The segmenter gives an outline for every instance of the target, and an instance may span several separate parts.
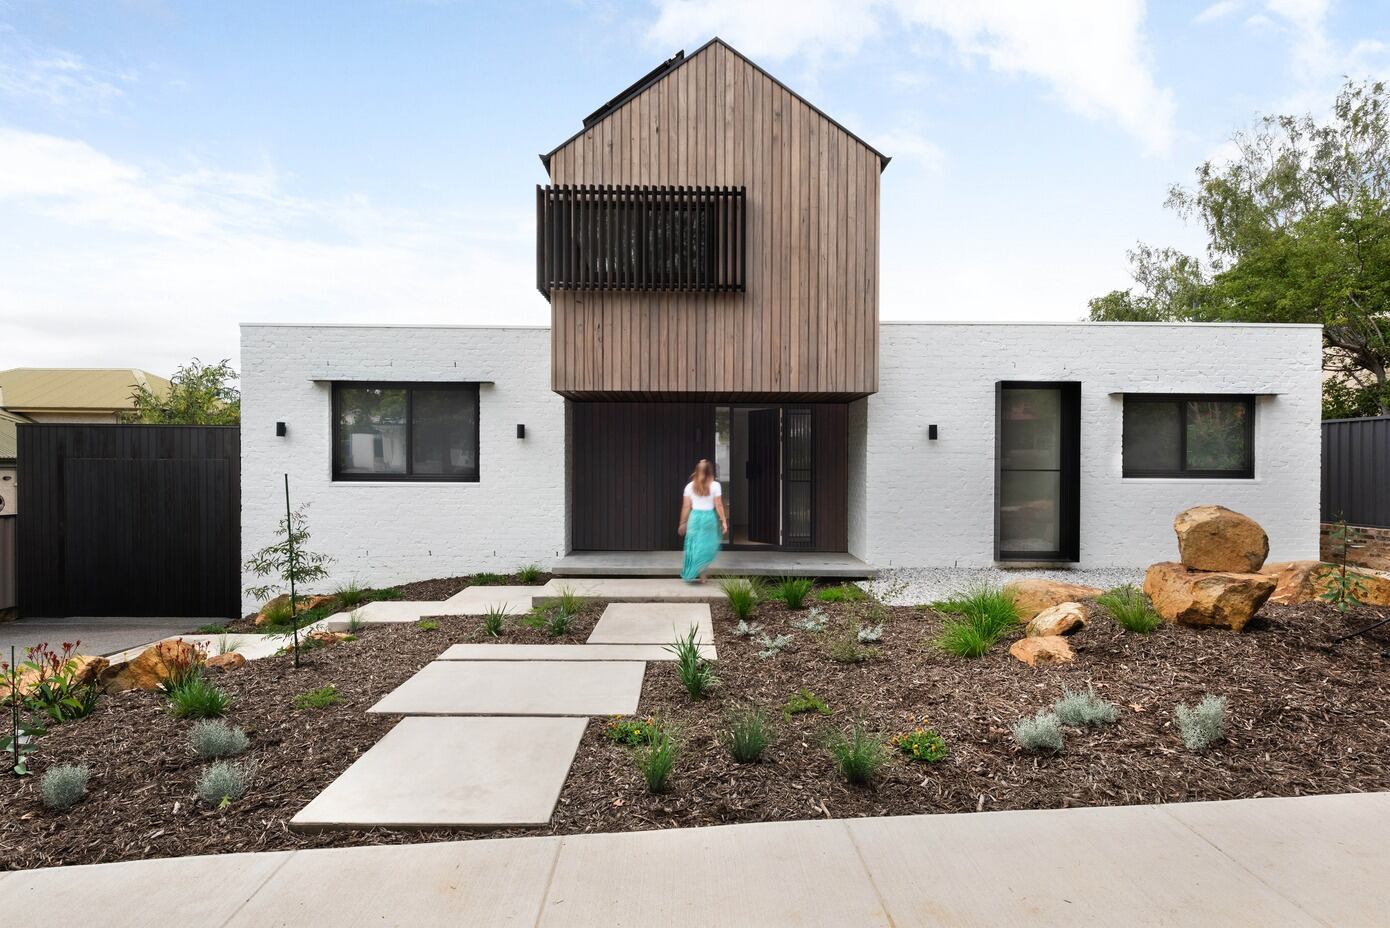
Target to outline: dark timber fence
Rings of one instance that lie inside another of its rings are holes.
[[[1330,420],[1322,422],[1322,466],[1321,517],[1323,522],[1331,522],[1343,517],[1351,525],[1390,528],[1390,415],[1372,418]]]
[[[17,570],[16,561],[17,541],[16,536],[17,514],[0,514],[0,611],[16,608],[17,600]]]
[[[150,616],[229,617],[239,614],[240,540],[239,428],[221,426],[89,425],[23,424],[18,426],[18,603],[20,616]]]

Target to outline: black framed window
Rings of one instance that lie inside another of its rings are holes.
[[[1079,559],[1080,439],[1080,384],[1073,382],[1001,382],[997,384],[995,464],[996,492],[995,557],[999,561],[1020,560],[1075,561]]]
[[[1253,396],[1175,394],[1168,395],[1126,394],[1124,398],[1123,429],[1123,477],[1250,478],[1254,477],[1254,432],[1255,404]]]
[[[474,383],[384,383],[336,382],[332,387],[333,425],[333,479],[344,481],[477,481],[479,477],[479,422],[478,385]]]

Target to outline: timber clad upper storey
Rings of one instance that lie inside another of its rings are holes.
[[[887,159],[717,38],[689,56],[676,56],[589,118],[582,131],[544,157],[553,186],[538,189],[537,285],[552,304],[552,388],[573,399],[761,398],[843,400],[869,395],[878,389],[878,179]]]

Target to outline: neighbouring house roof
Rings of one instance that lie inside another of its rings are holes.
[[[652,85],[665,79],[713,45],[718,44],[783,89],[796,99],[824,118],[856,142],[876,155],[880,160],[882,169],[886,168],[891,159],[837,121],[723,40],[716,36],[687,56],[682,50],[655,68],[583,120],[582,128],[550,151],[539,156],[548,171],[552,156],[581,136],[594,125],[610,117],[630,101]]]
[[[134,409],[131,397],[137,384],[159,393],[167,392],[171,385],[167,379],[139,369],[18,368],[0,371],[0,406],[12,413],[41,412],[115,412]]]
[[[23,416],[0,409],[0,463],[11,463],[15,461],[17,456],[17,438],[16,425],[29,421]]]

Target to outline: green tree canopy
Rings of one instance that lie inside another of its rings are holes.
[[[1325,370],[1332,372],[1324,387],[1324,415],[1331,417],[1390,412],[1390,198],[1390,97],[1383,82],[1348,82],[1338,95],[1329,118],[1267,116],[1233,138],[1236,154],[1228,161],[1207,161],[1197,169],[1193,187],[1173,186],[1166,203],[1186,218],[1198,218],[1208,235],[1205,259],[1140,244],[1129,255],[1135,286],[1090,300],[1091,319],[1119,321],[1171,320],[1311,323],[1323,325]]]
[[[171,379],[172,386],[166,395],[138,384],[133,394],[134,412],[126,417],[128,421],[145,424],[179,424],[234,425],[239,423],[240,407],[240,392],[234,385],[237,375],[226,358],[215,365],[204,365],[196,357],[188,364],[180,367]]]

